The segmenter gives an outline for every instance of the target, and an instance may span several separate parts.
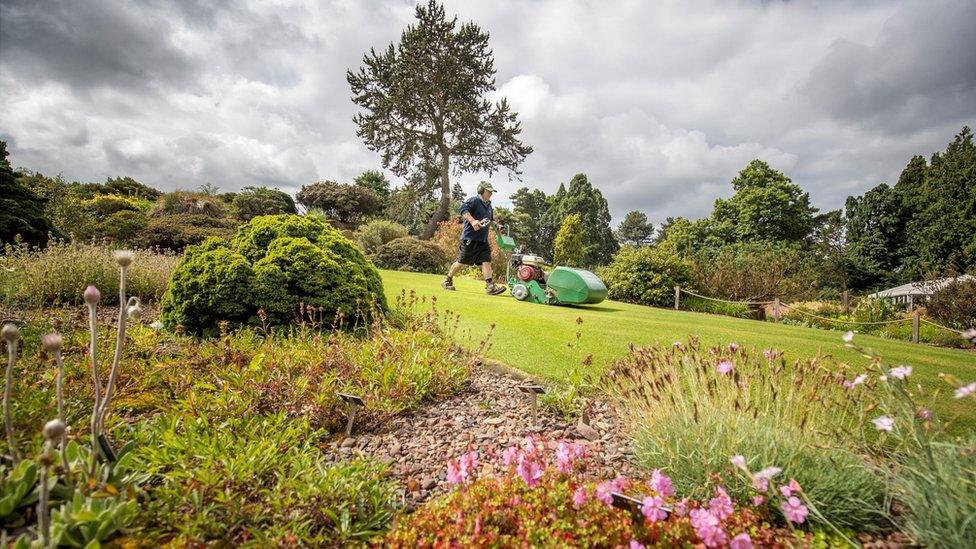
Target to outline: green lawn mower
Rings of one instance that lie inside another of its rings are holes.
[[[561,305],[597,304],[603,301],[607,294],[607,287],[595,274],[586,270],[561,266],[557,266],[547,273],[544,269],[550,266],[543,257],[515,252],[516,244],[513,238],[498,231],[496,225],[496,242],[501,251],[511,254],[506,269],[506,276],[512,296],[519,300],[540,304]]]

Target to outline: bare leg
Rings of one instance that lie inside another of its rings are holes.
[[[457,273],[460,270],[465,266],[459,262],[455,262],[450,266],[448,274],[447,273],[448,278],[453,278]]]
[[[486,262],[481,264],[483,275],[484,280],[493,280],[492,271],[492,266],[490,262]]]

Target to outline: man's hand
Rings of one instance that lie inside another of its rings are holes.
[[[474,231],[478,231],[482,229],[483,226],[480,220],[471,220],[470,223],[471,226]]]

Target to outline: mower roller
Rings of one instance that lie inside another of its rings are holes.
[[[600,303],[606,298],[607,289],[604,283],[592,272],[582,269],[561,266],[557,266],[547,273],[543,268],[551,266],[541,257],[529,254],[515,253],[516,243],[512,237],[502,234],[496,226],[496,242],[500,250],[511,255],[506,267],[506,277],[513,296],[518,300],[541,304],[558,305],[562,304],[569,305],[592,304]]]

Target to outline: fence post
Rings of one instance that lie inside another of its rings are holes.
[[[780,320],[781,313],[780,306],[780,300],[778,297],[774,299],[774,312],[773,310],[774,317],[774,321],[778,323]]]
[[[919,343],[920,321],[920,317],[918,311],[915,311],[912,318],[912,343]]]
[[[845,290],[842,295],[844,314],[849,316],[850,312],[850,295],[848,290]]]
[[[676,285],[674,288],[675,292],[674,299],[674,308],[675,310],[679,310],[680,300],[680,286]]]

